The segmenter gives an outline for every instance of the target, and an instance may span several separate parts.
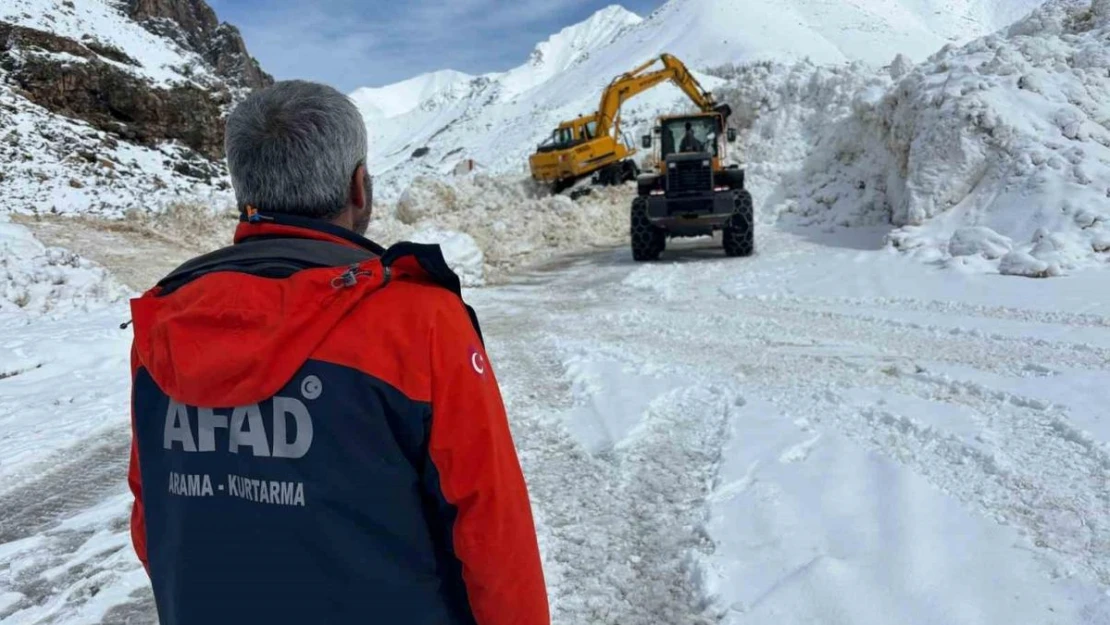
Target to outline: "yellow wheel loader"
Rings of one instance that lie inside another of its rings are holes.
[[[556,194],[588,176],[593,176],[595,184],[610,185],[636,179],[640,169],[630,157],[637,152],[634,146],[620,131],[620,107],[629,99],[668,80],[675,84],[703,111],[710,111],[716,106],[711,95],[705,91],[681,61],[668,53],[663,55],[613,79],[603,92],[597,112],[561,123],[530,157],[529,163],[532,179],[551,186]],[[651,70],[657,62],[662,64],[662,68]]]
[[[728,127],[729,105],[713,106],[711,111],[685,115],[660,116],[652,134],[642,138],[644,148],[655,148],[653,156],[654,170],[637,177],[638,192],[631,205],[630,218],[631,251],[635,261],[656,260],[665,249],[667,238],[705,236],[721,230],[723,251],[729,256],[750,256],[754,251],[754,212],[752,195],[745,189],[745,172],[736,165],[726,165],[728,144],[736,140],[736,129]]]

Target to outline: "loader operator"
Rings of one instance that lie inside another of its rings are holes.
[[[699,152],[703,151],[703,147],[700,141],[695,136],[690,122],[685,122],[685,133],[680,144],[680,152]]]
[[[371,214],[372,182],[366,170],[367,141],[364,123],[352,101],[328,86],[289,80],[252,94],[229,115],[225,140],[228,165],[241,215],[232,245],[184,264],[131,304],[136,334],[132,349],[132,441],[129,484],[134,496],[131,527],[134,549],[148,572],[161,625],[299,624],[548,625],[550,612],[529,499],[498,387],[473,311],[461,299],[459,281],[436,246],[402,243],[385,250],[364,237]]]

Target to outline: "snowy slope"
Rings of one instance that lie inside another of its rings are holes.
[[[185,50],[163,37],[155,35],[124,15],[119,3],[112,0],[81,0],[76,2],[63,0],[5,0],[0,5],[0,21],[48,32],[76,41],[91,41],[116,48],[136,62],[137,66],[128,63],[114,62],[117,67],[144,78],[157,85],[164,86],[174,83],[192,82],[202,86],[209,86],[215,79],[204,61],[193,51]],[[81,62],[80,58],[73,58],[73,62]]]
[[[443,70],[416,77],[383,87],[375,88],[361,88],[349,94],[368,120],[395,117],[409,112],[430,102],[448,100],[461,94],[465,87],[474,77],[464,73],[451,70]]]
[[[742,3],[725,0],[675,0],[642,20],[619,7],[610,7],[540,44],[527,63],[508,72],[465,79],[457,74],[421,76],[395,86],[358,90],[352,95],[362,104],[372,139],[372,161],[386,197],[398,195],[416,175],[445,173],[466,157],[475,159],[481,168],[502,172],[522,172],[526,166],[526,156],[560,121],[595,110],[600,91],[612,77],[662,53],[671,52],[698,71],[744,60],[808,58],[823,64],[855,59],[882,66],[901,52],[920,60],[952,41],[962,42],[998,29],[1036,5],[1039,0],[852,0],[847,2],[756,0]],[[686,106],[679,91],[668,84],[637,97],[624,107],[626,132],[634,138],[660,110]],[[721,82],[699,74],[707,88],[713,89]],[[413,156],[416,149],[429,149],[425,156]],[[387,111],[405,111],[391,117]]]
[[[771,59],[781,60],[810,58],[817,63],[833,63],[850,60],[862,60],[878,66],[888,62],[899,52],[920,60],[950,41],[961,41],[996,30],[1019,17],[1044,0],[844,0],[835,2],[818,0],[750,0],[743,2],[724,0],[686,0],[670,2],[657,11],[639,28],[617,44],[622,53],[645,55],[670,50],[699,68],[722,63]]]
[[[180,145],[167,144],[154,148],[124,142],[83,122],[55,114],[27,100],[0,82],[0,158],[6,165],[0,176],[0,212],[119,215],[129,210],[156,210],[185,199],[206,204],[218,211],[233,203],[233,197],[221,164],[207,163]],[[195,167],[215,174],[208,181],[182,175],[174,167]]]
[[[68,90],[73,93],[99,88],[97,67],[108,67],[139,79],[139,98],[146,88],[198,87],[220,111],[244,93],[245,87],[216,74],[213,64],[172,38],[154,34],[128,15],[129,4],[114,0],[6,0],[0,3],[0,22],[44,32],[51,41],[67,41],[95,52],[90,58],[42,50],[32,44],[3,48],[12,64],[0,68],[0,157],[6,165],[0,176],[0,212],[120,215],[129,210],[156,210],[177,201],[195,201],[222,210],[232,198],[223,162],[206,159],[176,140],[151,145],[130,142],[125,137],[131,132],[124,123],[116,133],[102,123],[97,127],[79,118],[82,113],[98,114],[94,104],[76,111],[63,107],[52,111],[35,103],[14,78],[23,63],[39,56],[65,65],[89,64],[91,79]],[[62,90],[46,98],[56,106],[69,105]],[[184,35],[175,25],[163,23],[164,30]],[[171,101],[164,98],[146,100],[160,103]],[[236,60],[226,55],[221,60],[229,62]],[[186,9],[201,10],[193,3]],[[201,45],[222,43],[208,40]]]

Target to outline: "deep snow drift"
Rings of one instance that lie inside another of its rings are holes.
[[[122,300],[129,292],[121,286],[102,268],[67,250],[44,246],[24,227],[11,223],[7,216],[0,215],[0,315],[30,319],[39,319],[89,311]],[[0,374],[4,367],[4,358],[0,357]]]
[[[442,244],[445,257],[467,287],[502,279],[511,269],[561,253],[623,242],[628,230],[628,213],[632,190],[624,187],[596,189],[588,196],[576,201],[562,195],[552,196],[525,179],[478,174],[456,180],[454,185],[432,178],[417,178],[396,202],[377,209],[369,231],[371,237],[385,244],[405,240]]]
[[[1046,277],[1086,266],[1106,264],[1110,241],[1110,6],[1105,0],[1055,0],[999,34],[974,41],[963,48],[947,47],[916,68],[900,57],[880,74],[859,65],[823,68],[805,64],[790,66],[763,64],[732,69],[732,88],[722,92],[751,124],[742,144],[764,223],[825,227],[893,224],[889,242],[923,260],[940,262],[971,271],[989,271]]]

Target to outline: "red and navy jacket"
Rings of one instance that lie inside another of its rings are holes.
[[[348,231],[311,220],[267,216],[256,223],[241,222],[232,246],[188,262],[131,303],[135,335],[132,351],[132,443],[129,482],[134,498],[131,527],[134,549],[149,574],[162,625],[268,624],[547,625],[549,609],[530,504],[498,386],[473,312],[461,299],[458,279],[446,265],[438,247],[404,243],[386,250]]]

